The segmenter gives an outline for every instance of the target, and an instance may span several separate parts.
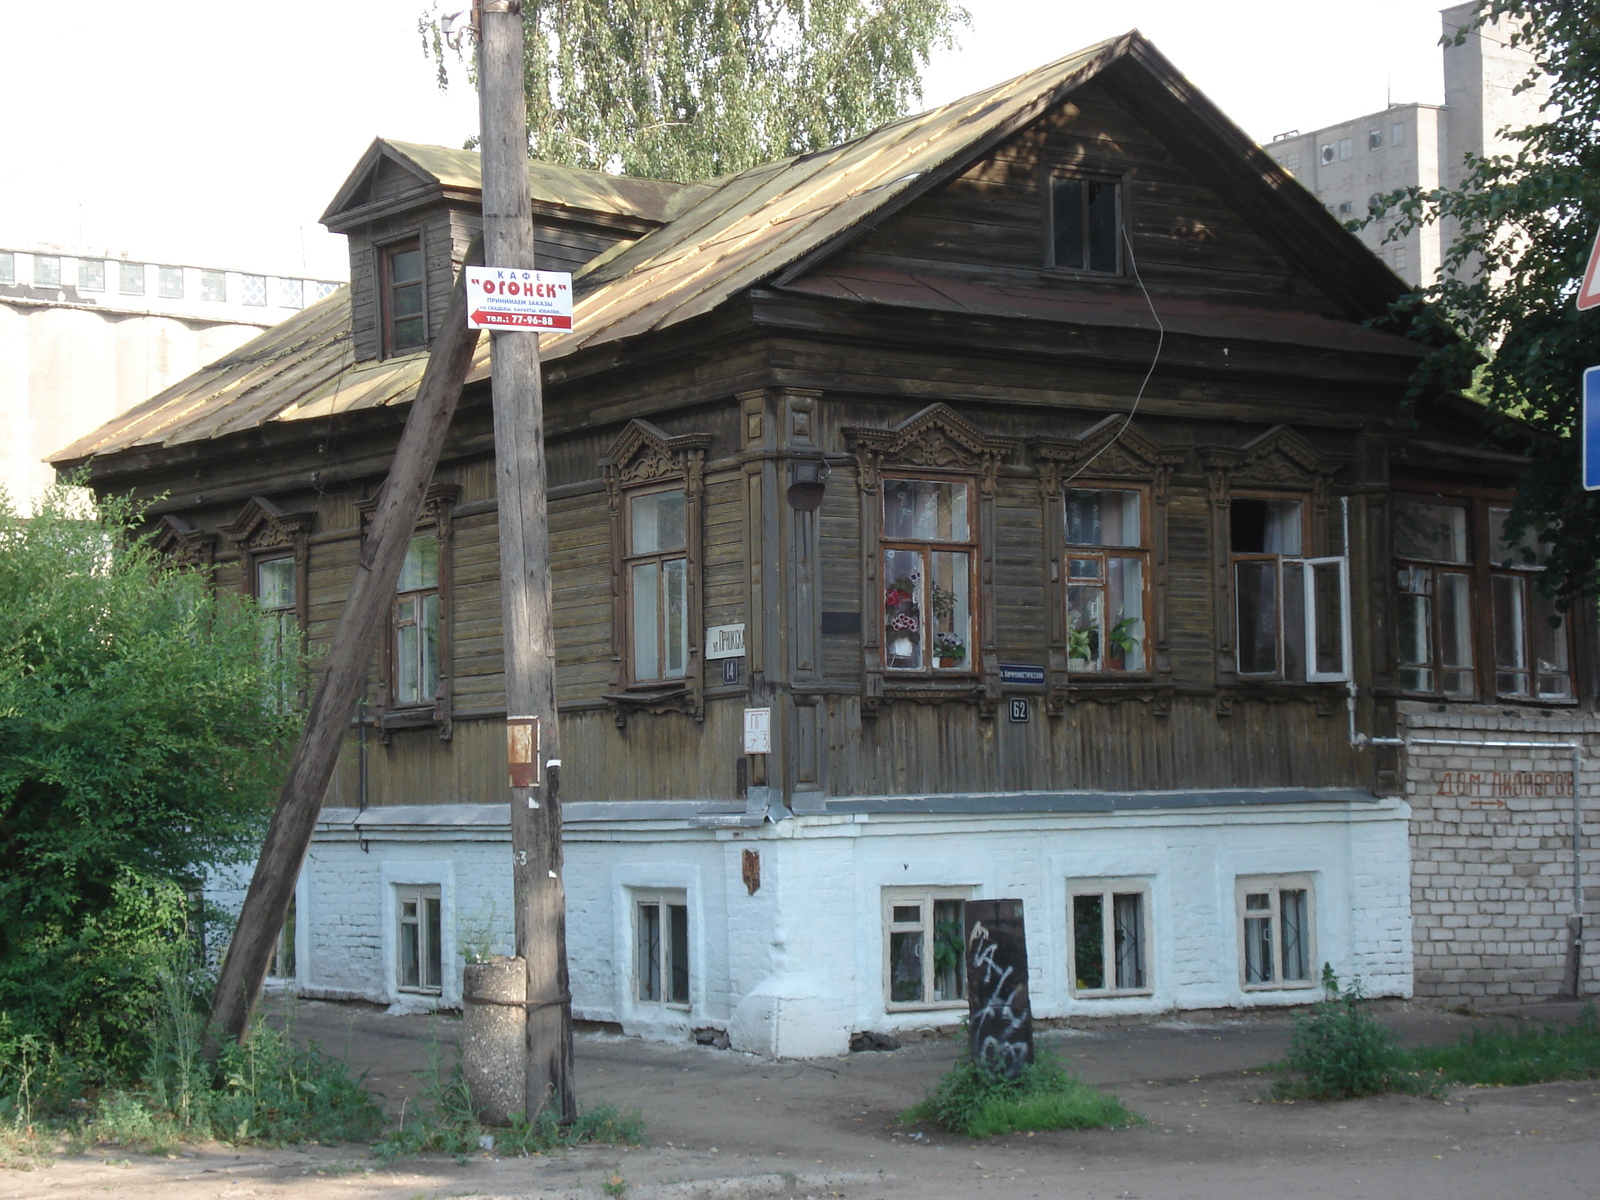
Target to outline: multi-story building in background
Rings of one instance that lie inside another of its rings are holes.
[[[341,285],[337,281],[141,260],[107,249],[0,239],[0,415],[0,484],[21,506],[28,506],[55,477],[43,458],[221,356]]]
[[[1467,155],[1510,153],[1516,144],[1502,132],[1536,123],[1546,92],[1538,87],[1518,93],[1515,88],[1527,77],[1532,60],[1523,48],[1510,46],[1506,28],[1493,26],[1469,34],[1460,44],[1443,46],[1445,104],[1404,103],[1307,133],[1296,130],[1274,137],[1266,150],[1343,221],[1360,220],[1384,196],[1400,188],[1454,186],[1462,180]],[[1400,276],[1417,287],[1434,282],[1453,229],[1438,224],[1390,241],[1394,219],[1384,218],[1361,229],[1357,235]],[[1451,40],[1469,20],[1477,4],[1469,2],[1441,10],[1443,33]]]

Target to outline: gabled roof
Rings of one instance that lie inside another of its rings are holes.
[[[714,186],[702,183],[690,184],[626,176],[529,160],[530,193],[536,206],[643,220],[658,225],[668,222]],[[380,165],[388,160],[416,177],[417,184],[470,201],[481,195],[481,166],[478,152],[377,138],[363,155],[319,220],[339,231],[372,201],[368,189]]]
[[[1407,287],[1134,30],[939,108],[897,121],[842,145],[764,165],[705,184],[681,185],[531,164],[530,186],[560,207],[666,221],[632,242],[619,243],[575,274],[575,330],[541,337],[541,355],[548,360],[674,326],[706,314],[755,285],[789,283],[877,221],[952,179],[1092,79],[1108,79],[1143,118],[1166,131],[1175,145],[1290,263],[1316,280],[1348,316],[1345,323],[1305,313],[1285,314],[1275,334],[1271,312],[1250,309],[1258,336],[1301,344],[1404,351],[1402,339],[1349,327],[1384,311]],[[191,442],[259,426],[408,400],[421,375],[426,354],[356,365],[350,350],[348,294],[342,290],[52,457],[59,464],[142,446]],[[330,217],[361,203],[360,189],[384,157],[417,175],[420,186],[471,192],[479,187],[476,154],[378,140],[330,207]],[[469,381],[488,378],[488,341],[483,339]],[[1058,319],[1090,319],[1096,306],[1068,305],[1055,313]]]

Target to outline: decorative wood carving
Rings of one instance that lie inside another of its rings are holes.
[[[214,564],[217,534],[200,530],[183,518],[166,514],[158,522],[152,536],[152,547],[168,564],[176,568],[197,570],[209,577]]]
[[[388,745],[395,729],[435,728],[441,741],[453,739],[453,634],[454,612],[453,579],[453,517],[462,489],[456,484],[433,483],[425,493],[423,508],[414,532],[433,531],[438,541],[438,591],[440,598],[439,661],[440,683],[432,707],[398,707],[393,703],[394,653],[393,606],[380,653],[376,717],[381,742]],[[374,497],[357,502],[363,545],[383,494],[381,489]]]
[[[1000,467],[1019,445],[1017,440],[991,437],[947,405],[936,402],[893,428],[847,427],[840,431],[856,460],[861,499],[862,653],[863,657],[862,716],[873,719],[887,700],[900,698],[931,703],[960,698],[976,703],[981,716],[992,718],[998,710],[999,696],[993,577],[995,542],[994,496]],[[881,630],[882,590],[879,576],[881,533],[880,482],[885,469],[976,479],[979,485],[976,523],[978,557],[976,687],[953,679],[947,686],[934,678],[885,683]]]
[[[637,419],[630,421],[601,460],[611,524],[612,688],[604,697],[618,728],[626,727],[629,712],[682,712],[699,722],[704,721],[704,665],[702,657],[701,581],[705,460],[712,442],[710,433],[671,435],[648,421]],[[627,556],[625,495],[630,489],[673,482],[681,479],[685,497],[685,550],[688,600],[689,667],[681,685],[635,685],[630,682],[628,658],[628,620],[624,563]]]

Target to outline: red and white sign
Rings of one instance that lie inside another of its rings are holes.
[[[1598,233],[1576,298],[1576,307],[1581,311],[1600,306],[1600,233]]]
[[[527,329],[535,332],[570,330],[572,326],[572,282],[570,273],[487,267],[466,267],[469,329]]]

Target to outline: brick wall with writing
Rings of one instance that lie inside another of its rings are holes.
[[[1533,1002],[1572,991],[1573,795],[1568,751],[1460,746],[1414,746],[1407,754],[1404,788],[1412,811],[1411,833],[1415,994],[1500,1004]],[[1584,855],[1591,877],[1600,869],[1600,833],[1592,797],[1600,772],[1600,720],[1563,710],[1489,710],[1437,713],[1417,704],[1404,714],[1404,734],[1410,738],[1488,741],[1582,741],[1585,745]],[[1600,879],[1590,879],[1584,921],[1591,934],[1600,927]],[[1581,964],[1582,987],[1592,992],[1597,974],[1592,951]]]

